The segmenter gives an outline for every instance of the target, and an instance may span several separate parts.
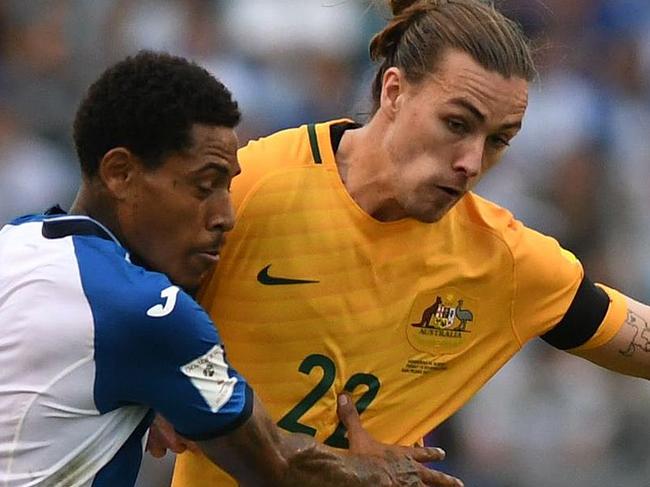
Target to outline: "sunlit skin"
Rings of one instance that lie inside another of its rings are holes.
[[[232,178],[240,172],[237,156],[238,140],[232,128],[196,124],[190,129],[193,142],[189,150],[164,156],[162,165],[155,169],[149,169],[128,149],[120,147],[110,150],[102,159],[98,175],[90,180],[86,178],[70,212],[91,215],[107,225],[131,254],[133,261],[153,270],[166,274],[172,282],[189,291],[195,290],[208,270],[216,263],[227,232],[234,226],[234,215],[229,191]]]
[[[483,173],[498,162],[512,139],[521,127],[528,100],[528,82],[520,77],[506,78],[481,66],[469,55],[461,51],[448,50],[441,59],[436,71],[417,83],[409,82],[398,68],[389,68],[384,75],[379,109],[366,126],[345,132],[336,157],[341,177],[348,191],[360,207],[377,220],[386,222],[409,218],[429,223],[438,221],[476,184]]]

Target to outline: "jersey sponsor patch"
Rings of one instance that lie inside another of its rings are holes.
[[[406,327],[407,331],[407,338],[412,347],[419,351],[437,355],[458,353],[466,348],[471,340],[470,336],[475,325],[475,318],[476,306],[474,300],[462,295],[455,289],[446,289],[421,293],[416,298],[410,312]]]
[[[201,395],[210,408],[213,414],[220,410],[222,406],[228,402],[232,395],[237,379],[228,375],[228,367],[225,361],[223,348],[219,345],[216,345],[205,354],[182,366],[181,371],[189,378],[191,382]]]

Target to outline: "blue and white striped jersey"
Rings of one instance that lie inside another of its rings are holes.
[[[224,351],[211,320],[193,298],[172,284],[166,276],[130,263],[128,252],[103,225],[87,217],[49,213],[19,218],[0,229],[0,487],[33,486],[133,486],[141,463],[145,433],[155,410],[167,418],[183,436],[200,441],[228,432],[246,420],[252,412],[252,393],[245,381],[225,362]]]

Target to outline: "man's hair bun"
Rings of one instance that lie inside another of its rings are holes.
[[[394,16],[396,16],[415,3],[420,0],[389,0],[389,5]]]

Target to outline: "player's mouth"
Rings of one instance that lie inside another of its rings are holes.
[[[218,262],[220,254],[220,248],[215,249],[204,249],[196,254],[208,265],[216,264]]]
[[[456,198],[460,197],[463,193],[464,191],[458,189],[453,187],[447,186],[443,186],[439,185],[436,187],[452,198]]]

